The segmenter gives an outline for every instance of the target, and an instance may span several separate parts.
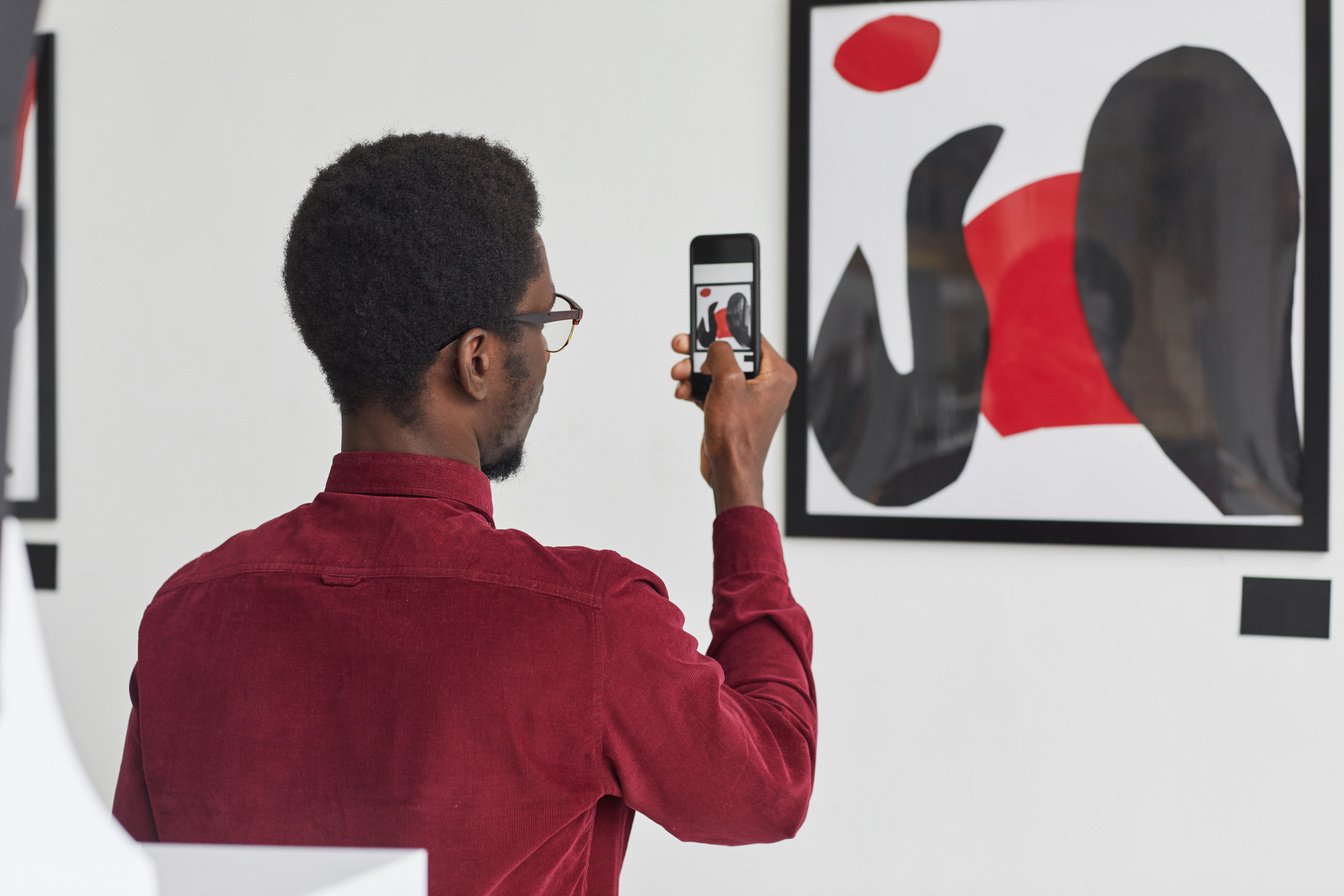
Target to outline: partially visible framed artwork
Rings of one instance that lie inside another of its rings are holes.
[[[793,535],[1306,550],[1328,549],[1330,89],[1329,0],[906,0],[902,2],[792,1],[788,354],[800,376],[788,422],[786,533]]]
[[[38,34],[19,126],[19,149],[13,183],[18,207],[23,211],[21,266],[24,297],[14,333],[5,490],[13,514],[21,518],[53,519],[57,516],[56,439],[56,317],[54,36]]]

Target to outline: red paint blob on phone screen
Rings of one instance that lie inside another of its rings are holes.
[[[715,340],[731,339],[732,335],[727,322],[727,308],[721,308],[716,311],[714,317],[716,328]]]
[[[892,15],[870,22],[856,31],[839,46],[834,58],[834,67],[839,75],[854,86],[873,92],[883,92],[898,89],[922,80],[930,70],[939,47],[941,31],[936,24],[928,20],[906,15]]]

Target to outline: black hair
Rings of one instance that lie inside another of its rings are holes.
[[[391,136],[354,146],[317,174],[293,218],[285,253],[284,283],[294,324],[321,366],[334,399],[344,415],[351,415],[374,403],[383,405],[406,426],[417,422],[424,375],[442,344],[470,327],[490,325],[512,340],[519,330],[504,323],[540,271],[538,194],[527,164],[507,148],[480,137],[425,133]]]

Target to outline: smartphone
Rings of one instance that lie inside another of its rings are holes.
[[[694,396],[702,398],[707,394],[712,378],[699,372],[709,347],[717,340],[729,343],[748,379],[757,376],[760,354],[759,295],[759,244],[755,234],[697,235],[690,243],[690,299],[691,382]]]

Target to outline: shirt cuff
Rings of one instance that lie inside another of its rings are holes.
[[[779,529],[773,516],[763,508],[751,506],[742,506],[729,509],[717,515],[713,525],[714,575],[716,580],[739,574],[769,574],[787,577]]]

